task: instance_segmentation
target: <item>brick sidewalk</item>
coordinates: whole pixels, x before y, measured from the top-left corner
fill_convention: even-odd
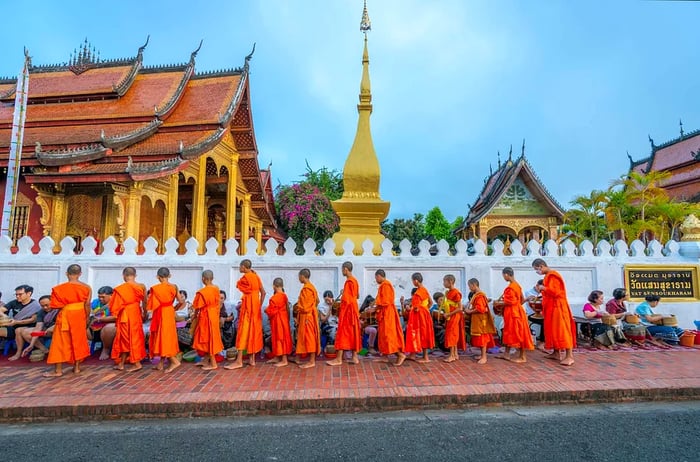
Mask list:
[[[10,365],[4,357],[0,359],[0,374],[4,392],[0,397],[0,421],[32,420],[141,418],[371,411],[416,408],[448,408],[484,405],[515,405],[613,401],[700,399],[700,349],[676,349],[666,351],[590,351],[578,353],[574,367],[566,368],[544,358],[540,352],[531,352],[528,364],[513,364],[491,357],[486,365],[478,365],[469,357],[462,357],[459,362],[447,364],[435,359],[429,364],[408,363],[399,368],[365,358],[356,366],[330,367],[319,361],[314,369],[302,370],[295,366],[276,368],[263,363],[236,371],[219,370],[207,373],[188,363],[171,374],[165,375],[147,367],[133,374],[119,373],[106,364],[87,364],[79,377],[68,372],[60,379],[46,379],[41,376],[47,365]]]

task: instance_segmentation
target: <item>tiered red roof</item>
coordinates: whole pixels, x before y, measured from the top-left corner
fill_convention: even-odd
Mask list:
[[[264,177],[259,167],[248,92],[248,65],[252,54],[246,57],[244,67],[224,71],[196,74],[194,70],[197,48],[187,63],[171,66],[143,67],[143,54],[148,42],[141,47],[134,58],[103,62],[86,42],[68,64],[48,66],[30,66],[28,103],[23,144],[22,165],[25,169],[24,179],[29,183],[43,183],[119,181],[125,182],[166,176],[185,169],[190,162],[211,149],[228,135],[232,136],[240,153],[239,165],[244,183],[252,195],[252,207],[268,226],[274,226],[274,213],[269,176]],[[0,81],[0,166],[7,166],[14,108],[15,80]]]

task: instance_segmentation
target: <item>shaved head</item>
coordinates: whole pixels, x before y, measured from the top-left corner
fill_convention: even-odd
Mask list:
[[[123,276],[136,276],[136,269],[133,267],[125,267],[123,270]]]
[[[67,275],[80,275],[82,272],[80,265],[76,264],[73,264],[69,265],[66,271]]]
[[[214,277],[213,271],[209,270],[204,270],[202,273],[202,279],[204,280],[211,281],[215,278]]]

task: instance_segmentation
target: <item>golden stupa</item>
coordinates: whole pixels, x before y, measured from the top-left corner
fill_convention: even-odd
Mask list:
[[[390,202],[381,200],[379,192],[380,178],[380,167],[373,144],[370,127],[370,117],[372,110],[369,71],[369,58],[367,42],[367,33],[371,27],[365,1],[360,29],[364,34],[363,69],[360,89],[358,109],[359,114],[356,135],[343,169],[343,178],[344,192],[342,198],[331,203],[340,220],[340,230],[333,235],[337,254],[343,254],[343,244],[349,239],[354,245],[354,253],[358,255],[363,253],[362,244],[368,239],[374,244],[373,253],[378,254],[382,251],[380,246],[385,238],[381,233],[381,223],[389,213]]]

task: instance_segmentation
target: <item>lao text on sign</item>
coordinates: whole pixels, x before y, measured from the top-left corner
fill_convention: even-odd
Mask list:
[[[698,277],[698,265],[625,265],[624,272],[625,284],[628,290],[630,298],[640,300],[649,295],[657,295],[668,301],[700,301],[700,281]]]

